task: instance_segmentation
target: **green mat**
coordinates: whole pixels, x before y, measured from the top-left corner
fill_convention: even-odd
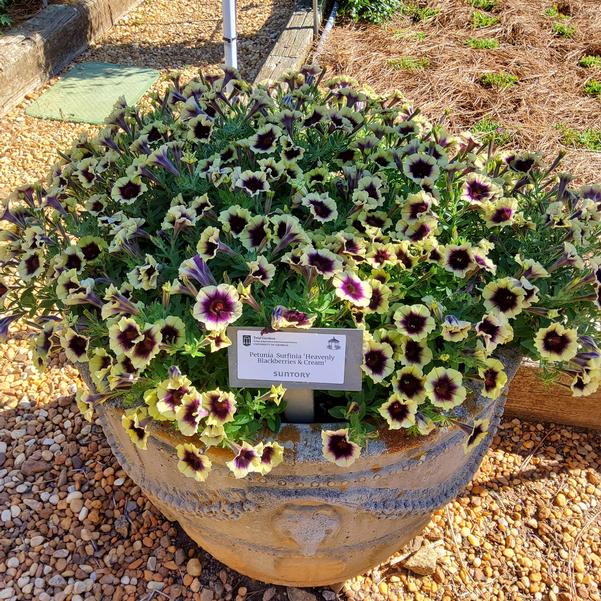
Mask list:
[[[129,105],[137,102],[158,78],[160,73],[153,69],[106,63],[97,63],[90,62],[77,64],[53,86],[26,109],[26,114],[35,117],[65,121],[102,124],[119,98],[124,95]]]

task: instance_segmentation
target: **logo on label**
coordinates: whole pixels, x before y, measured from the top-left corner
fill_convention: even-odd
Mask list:
[[[244,346],[250,346],[251,344],[251,335],[243,335],[242,338],[242,342]]]
[[[327,347],[330,350],[339,350],[341,347],[340,342],[339,340],[335,338],[331,338],[328,342]]]

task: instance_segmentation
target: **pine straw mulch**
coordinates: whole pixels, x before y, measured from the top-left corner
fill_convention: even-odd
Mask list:
[[[384,26],[345,23],[337,25],[332,32],[320,61],[330,74],[349,75],[381,92],[398,89],[430,119],[444,122],[453,131],[469,128],[484,119],[500,123],[511,145],[555,155],[560,148],[566,149],[563,137],[566,127],[579,132],[594,129],[601,133],[601,97],[592,98],[583,93],[583,86],[591,77],[601,81],[601,68],[582,68],[577,62],[584,55],[601,55],[601,7],[598,0],[522,0],[499,0],[489,14],[498,18],[498,24],[477,30],[472,25],[473,6],[469,0],[413,0],[414,5],[439,9],[439,14],[427,21],[416,21],[402,12]],[[571,148],[562,165],[582,182],[601,182],[601,152]],[[518,83],[504,90],[484,87],[479,80],[482,74],[503,71],[519,77]],[[400,57],[413,57],[429,61],[427,68],[412,70],[395,69],[394,60]],[[498,49],[489,50],[471,49],[465,43],[470,38],[494,38],[500,43]],[[552,28],[555,21],[576,27],[573,39],[553,35]],[[544,12],[554,6],[566,17],[553,19]]]

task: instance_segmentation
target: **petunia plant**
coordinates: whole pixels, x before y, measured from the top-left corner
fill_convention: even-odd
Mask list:
[[[283,328],[360,328],[363,332],[362,392],[324,392],[320,397],[327,413],[322,422],[339,422],[335,429],[322,428],[324,457],[342,466],[350,465],[382,427],[422,436],[454,422],[466,431],[466,453],[487,435],[487,421],[471,422],[463,403],[476,393],[496,400],[508,382],[503,360],[508,351],[539,360],[544,378],[567,387],[577,396],[593,393],[601,382],[601,355],[598,344],[601,297],[601,185],[573,186],[569,175],[557,171],[561,157],[546,167],[537,153],[497,153],[467,134],[451,135],[440,125],[431,124],[398,94],[380,97],[342,77],[326,81],[317,69],[307,68],[280,81],[252,87],[231,70],[218,77],[201,76],[183,86],[178,79],[145,111],[119,103],[97,138],[81,137],[52,170],[47,182],[18,189],[3,205],[0,238],[2,334],[19,318],[35,330],[32,339],[36,365],[43,369],[52,353],[62,349],[93,386],[77,394],[78,405],[88,420],[98,404],[109,400],[123,407],[123,425],[138,448],[146,448],[152,421],[178,431],[185,441],[176,448],[181,472],[202,482],[211,470],[209,447],[226,447],[234,451],[228,465],[235,477],[267,473],[284,459],[283,449],[275,440],[286,406],[285,389],[276,383],[269,389],[236,389],[228,386],[228,326],[257,326],[271,332]]]

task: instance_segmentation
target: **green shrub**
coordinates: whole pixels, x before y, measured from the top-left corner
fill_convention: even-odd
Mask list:
[[[394,13],[400,8],[402,4],[401,0],[343,0],[339,11],[342,16],[346,16],[355,21],[365,21],[373,23],[381,23],[391,18]]]
[[[601,129],[592,128],[588,128],[581,131],[559,124],[557,127],[561,133],[561,140],[564,145],[574,147],[583,148],[592,151],[601,151]]]
[[[559,22],[554,22],[552,28],[553,33],[557,36],[567,38],[573,38],[576,32],[576,28],[572,25],[567,24]]]
[[[495,49],[499,47],[499,42],[494,38],[469,38],[466,42],[467,46],[473,49]]]
[[[544,11],[544,14],[549,17],[556,19],[563,19],[571,17],[568,10],[563,7],[556,5],[554,5]]]
[[[489,119],[483,118],[473,125],[471,129],[483,142],[488,144],[492,141],[497,148],[508,144],[514,139],[514,134],[505,128],[499,122]]]
[[[601,56],[595,55],[585,55],[580,58],[578,63],[580,67],[589,68],[601,68]]]
[[[493,73],[486,73],[480,76],[479,80],[482,85],[486,87],[492,87],[502,89],[506,89],[511,87],[519,81],[518,77],[505,71],[500,71]]]
[[[7,9],[12,2],[12,0],[0,0],[0,28],[8,27],[8,26],[12,25],[12,20],[10,16],[6,12]]]
[[[487,11],[489,11],[496,7],[496,0],[469,0],[470,4],[475,8]]]
[[[413,22],[426,22],[432,20],[440,13],[440,9],[435,9],[428,6],[421,6],[417,4],[408,2],[402,2],[400,10],[401,14],[410,17]]]
[[[601,81],[595,80],[596,79],[591,79],[585,83],[584,88],[584,93],[592,97],[601,97]]]
[[[483,28],[492,26],[497,24],[500,20],[495,16],[494,16],[482,11],[476,10],[472,16],[472,23],[474,28]]]
[[[425,57],[404,56],[388,59],[388,65],[396,70],[411,71],[416,71],[426,69],[429,67],[430,63],[429,59]]]

